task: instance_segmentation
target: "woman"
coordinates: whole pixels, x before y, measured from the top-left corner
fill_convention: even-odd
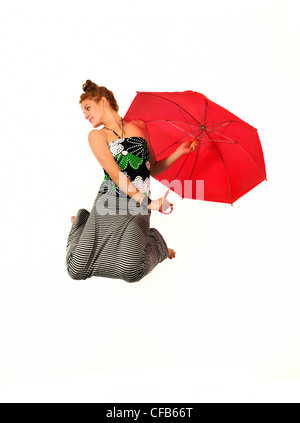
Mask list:
[[[79,103],[86,118],[94,128],[104,125],[101,130],[94,129],[89,133],[88,140],[92,151],[104,170],[104,178],[90,214],[86,209],[81,209],[71,218],[72,226],[68,237],[66,261],[67,270],[71,278],[80,280],[95,276],[121,279],[130,282],[137,282],[153,270],[156,265],[167,258],[175,258],[176,252],[168,247],[162,235],[154,228],[150,228],[150,217],[152,209],[166,211],[171,204],[166,198],[160,198],[151,202],[150,175],[156,176],[161,173],[183,154],[190,152],[193,147],[190,142],[184,143],[173,155],[157,163],[150,144],[146,123],[142,121],[124,121],[118,113],[119,107],[112,92],[88,80],[83,86],[83,91]]]

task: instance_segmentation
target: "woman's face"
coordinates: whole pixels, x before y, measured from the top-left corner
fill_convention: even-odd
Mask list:
[[[94,128],[98,127],[102,124],[103,114],[104,108],[100,106],[102,106],[102,100],[98,103],[93,100],[87,99],[81,103],[81,108],[83,111],[85,118],[86,119],[92,124]]]

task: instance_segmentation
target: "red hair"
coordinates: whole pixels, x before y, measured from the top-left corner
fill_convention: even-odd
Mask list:
[[[88,98],[93,100],[97,102],[98,103],[102,97],[104,97],[109,101],[111,108],[117,112],[118,112],[119,108],[113,93],[105,87],[100,87],[95,83],[90,80],[88,80],[83,84],[82,88],[84,92],[84,93],[81,94],[79,104],[81,104],[84,100]]]

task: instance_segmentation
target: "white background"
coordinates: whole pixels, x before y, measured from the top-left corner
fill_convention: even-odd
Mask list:
[[[1,401],[162,402],[300,401],[299,216],[299,45],[299,1],[270,0],[248,1],[187,0],[63,1],[11,1],[1,5],[1,117],[1,181],[4,200],[1,208],[4,236],[1,253]],[[153,211],[150,225],[157,228],[177,254],[176,260],[165,260],[140,282],[135,284],[95,277],[84,281],[74,281],[68,276],[65,265],[66,240],[71,226],[70,218],[81,208],[91,209],[104,174],[88,145],[87,136],[92,127],[84,118],[78,102],[86,78],[113,91],[124,116],[137,91],[198,91],[257,128],[264,152],[268,179],[232,205],[182,200],[172,192],[167,199],[174,200],[174,211],[169,217]],[[167,189],[152,178],[151,185],[153,199],[162,196]]]

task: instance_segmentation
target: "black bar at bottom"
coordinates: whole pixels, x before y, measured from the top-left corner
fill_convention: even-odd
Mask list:
[[[103,403],[100,406],[100,421],[115,422],[121,421],[136,422],[145,422],[152,421],[152,423],[166,421],[176,421],[180,422],[191,421],[189,422],[198,421],[199,423],[200,415],[200,404],[190,403],[161,403],[157,404],[151,403],[119,403],[115,404]]]

